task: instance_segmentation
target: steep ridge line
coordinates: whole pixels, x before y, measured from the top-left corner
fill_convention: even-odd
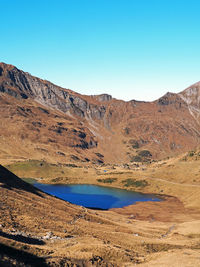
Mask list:
[[[73,160],[88,161],[94,163],[114,163],[118,164],[147,161],[162,159],[168,156],[174,156],[193,149],[200,144],[200,118],[191,112],[191,108],[195,108],[200,113],[200,82],[177,94],[169,92],[154,102],[148,102],[132,100],[127,102],[121,100],[117,100],[106,94],[89,96],[79,94],[69,89],[65,89],[46,81],[33,76],[26,72],[22,71],[11,65],[0,63],[0,110],[1,118],[0,133],[5,142],[0,141],[3,153],[15,155],[19,158],[32,154],[36,151],[39,159],[47,159],[47,153],[52,160],[59,154],[58,162]],[[24,143],[23,150],[19,147],[20,143]],[[99,158],[100,153],[103,157]]]

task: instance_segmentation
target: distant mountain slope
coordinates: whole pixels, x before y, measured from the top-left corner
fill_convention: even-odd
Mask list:
[[[64,89],[49,82],[30,75],[29,73],[22,71],[11,65],[0,63],[0,113],[1,117],[0,126],[0,155],[1,159],[8,158],[25,159],[29,158],[44,159],[60,162],[73,161],[81,161],[97,163],[128,163],[136,161],[147,161],[177,154],[194,148],[199,145],[200,137],[199,115],[200,107],[200,83],[195,84],[178,94],[168,93],[154,102],[145,102],[132,100],[128,102],[117,100],[106,94],[90,96],[80,95],[68,89]]]

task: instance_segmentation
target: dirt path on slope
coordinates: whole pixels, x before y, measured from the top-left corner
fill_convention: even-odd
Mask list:
[[[168,183],[176,185],[184,186],[199,187],[200,187],[200,185],[196,185],[192,184],[182,183],[172,182],[164,179],[158,178],[147,177],[149,178],[147,179],[155,180]]]

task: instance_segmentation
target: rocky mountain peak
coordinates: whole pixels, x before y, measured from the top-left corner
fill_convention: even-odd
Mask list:
[[[180,93],[179,94],[184,100],[188,105],[196,106],[196,107],[200,108],[200,82],[198,82],[194,84],[187,88],[183,91]]]
[[[177,94],[169,92],[167,92],[167,93],[156,101],[157,104],[163,106],[173,105],[174,106],[177,108],[182,108],[180,107],[185,106],[185,104],[181,97]]]
[[[196,83],[185,89],[185,90],[178,94],[187,105],[188,107],[188,109],[191,115],[198,121],[200,114],[200,82],[198,82]]]

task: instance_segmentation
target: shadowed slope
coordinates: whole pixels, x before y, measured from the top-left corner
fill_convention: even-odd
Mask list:
[[[0,187],[4,187],[9,189],[13,189],[13,188],[22,190],[36,194],[42,197],[43,196],[39,193],[42,192],[30,184],[27,183],[22,180],[15,175],[7,169],[1,165],[0,166]]]
[[[27,252],[13,248],[4,244],[1,244],[0,242],[0,264],[2,267],[15,266],[39,266],[43,267],[48,266],[43,258],[37,257],[37,256]]]

